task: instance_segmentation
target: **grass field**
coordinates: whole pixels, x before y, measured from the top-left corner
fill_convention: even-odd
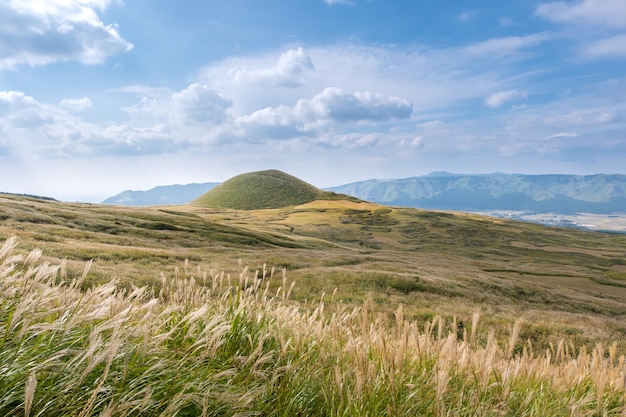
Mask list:
[[[69,407],[54,415],[77,415],[78,403],[91,405],[84,415],[235,415],[576,415],[619,415],[623,412],[626,292],[626,236],[548,227],[474,215],[389,207],[351,201],[320,201],[280,209],[243,211],[186,206],[138,208],[66,203],[0,194],[0,241],[17,237],[4,251],[2,275],[2,398],[1,412],[22,416],[29,407],[35,416],[54,402]],[[255,279],[273,272],[279,279]],[[83,275],[86,263],[92,261],[89,272]],[[76,374],[66,374],[76,364]]]

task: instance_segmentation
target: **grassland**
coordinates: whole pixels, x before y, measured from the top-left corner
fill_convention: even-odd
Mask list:
[[[605,350],[600,344],[590,352],[562,342],[536,354],[529,343],[516,351],[522,322],[518,320],[509,331],[508,340],[498,340],[493,331],[487,333],[486,342],[480,342],[480,314],[474,314],[466,329],[437,317],[421,326],[405,317],[403,307],[398,307],[392,320],[375,312],[371,301],[351,309],[344,304],[324,301],[305,309],[289,300],[292,287],[284,274],[276,292],[270,290],[274,275],[253,276],[245,267],[236,278],[218,274],[195,276],[192,271],[162,280],[158,293],[153,286],[121,290],[114,281],[82,289],[89,272],[89,262],[81,275],[71,279],[64,264],[55,267],[41,261],[41,252],[35,250],[26,256],[15,253],[16,239],[8,239],[0,251],[0,311],[4,320],[0,321],[0,371],[0,414],[8,416],[34,415],[103,416],[416,416],[471,416],[494,415],[529,416],[621,416],[626,410],[624,394],[624,356],[618,356],[616,343]]]
[[[83,415],[235,415],[521,415],[619,415],[623,412],[626,292],[626,236],[548,227],[474,215],[388,207],[357,201],[323,200],[284,208],[246,211],[188,206],[138,208],[62,203],[20,196],[0,195],[0,242],[17,235],[18,246],[5,249],[2,276],[2,392],[5,399],[0,408],[6,415],[24,415],[26,409],[45,410],[54,398],[69,408],[54,415],[72,415],[79,403],[92,407]],[[285,269],[283,279],[257,279]],[[83,274],[86,263],[92,261],[88,274]],[[288,297],[281,297],[295,283]]]
[[[40,247],[49,263],[58,263],[66,259],[70,274],[80,274],[85,261],[95,260],[86,284],[102,282],[117,278],[121,286],[158,284],[162,273],[168,275],[183,267],[237,274],[241,263],[253,270],[286,268],[290,280],[298,282],[293,295],[295,301],[315,304],[322,292],[330,294],[337,288],[337,301],[357,306],[370,296],[378,309],[391,315],[399,304],[404,305],[406,317],[418,320],[440,315],[468,322],[476,311],[482,311],[484,324],[501,330],[521,316],[527,320],[521,335],[545,346],[565,335],[592,348],[597,341],[623,341],[626,334],[626,236],[548,227],[474,215],[387,207],[363,202],[323,200],[282,209],[240,211],[186,206],[135,208],[85,204],[73,204],[4,195],[0,200],[0,240],[17,234],[24,252]]]

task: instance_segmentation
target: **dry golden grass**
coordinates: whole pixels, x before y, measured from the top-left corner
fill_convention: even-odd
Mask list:
[[[439,317],[419,323],[405,316],[405,309],[400,305],[391,317],[378,311],[372,299],[355,308],[334,301],[338,294],[321,294],[316,305],[306,308],[290,299],[293,283],[284,272],[266,270],[257,276],[243,266],[236,275],[204,271],[185,262],[170,276],[163,274],[159,292],[151,287],[119,288],[115,280],[84,289],[91,265],[87,263],[82,273],[71,280],[64,264],[54,265],[42,262],[42,252],[18,253],[16,239],[11,238],[0,248],[0,370],[0,413],[4,415],[151,416],[155,415],[376,416],[466,416],[491,415],[540,416],[622,416],[625,412],[626,362],[615,344],[587,349],[562,341],[540,350],[527,341],[520,346],[518,340],[524,324],[520,319],[507,328],[504,339],[481,323],[485,317],[475,311],[467,328]]]

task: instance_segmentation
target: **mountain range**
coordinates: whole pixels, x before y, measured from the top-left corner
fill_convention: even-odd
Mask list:
[[[501,174],[470,175],[435,172],[424,176],[401,179],[374,179],[327,188],[325,190],[345,194],[365,200],[386,205],[416,207],[430,209],[465,211],[506,210],[565,214],[582,212],[604,214],[626,212],[626,175],[612,174],[580,175],[554,174],[541,175]],[[161,186],[145,191],[125,191],[102,202],[106,204],[141,206],[188,203],[219,184],[212,183]]]
[[[167,205],[176,204],[186,204],[220,184],[219,182],[209,182],[205,183],[196,183],[181,185],[170,185],[160,186],[144,191],[127,190],[106,199],[101,203],[114,205],[137,206]]]
[[[468,211],[503,210],[526,211],[540,213],[556,212],[566,214],[582,212],[604,214],[619,212],[626,212],[626,175],[566,175],[562,174],[536,175],[509,174],[467,175],[439,172],[425,176],[402,179],[382,180],[368,180],[330,188],[329,190],[354,196],[365,200],[388,205],[417,207],[429,209]]]

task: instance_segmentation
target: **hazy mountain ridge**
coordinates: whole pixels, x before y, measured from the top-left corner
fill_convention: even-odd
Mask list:
[[[158,186],[146,191],[141,191],[127,190],[114,196],[108,198],[101,203],[105,204],[109,204],[131,206],[148,206],[155,205],[184,204],[188,203],[202,194],[210,190],[221,183],[216,182],[209,182],[205,183],[195,183],[180,185],[172,185]]]
[[[552,174],[548,175],[497,174],[485,175],[470,175],[438,173],[426,176],[385,180],[368,180],[329,188],[329,190],[354,196],[365,200],[388,205],[397,205],[435,209],[471,211],[480,210],[523,210],[537,212],[547,212],[570,213],[580,212],[601,213],[626,212],[626,175],[613,174],[577,175]]]

